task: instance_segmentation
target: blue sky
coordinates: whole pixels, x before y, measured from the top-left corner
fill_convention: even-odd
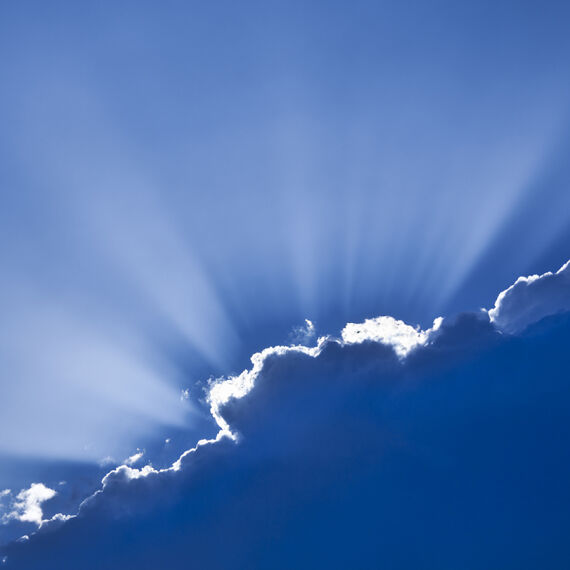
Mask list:
[[[205,402],[208,379],[236,374],[249,366],[250,355],[266,347],[300,341],[313,347],[319,335],[338,335],[345,325],[386,314],[427,331],[435,317],[493,308],[497,295],[521,276],[558,270],[570,257],[570,168],[566,159],[570,148],[569,4],[562,2],[160,2],[39,3],[22,1],[0,7],[0,57],[3,87],[0,91],[0,311],[0,489],[21,490],[41,481],[59,493],[45,505],[51,512],[73,512],[109,470],[142,450],[140,463],[166,467],[201,437],[214,437],[217,430]],[[517,306],[516,322],[530,324],[567,307],[564,287],[549,302]],[[27,532],[12,522],[0,527],[10,537]],[[307,318],[315,325],[315,335],[298,336]]]

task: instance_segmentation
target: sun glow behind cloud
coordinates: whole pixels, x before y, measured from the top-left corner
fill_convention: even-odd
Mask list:
[[[407,156],[394,157],[394,150],[379,147],[380,167],[368,161],[371,150],[363,146],[349,155],[353,161],[342,165],[340,181],[319,175],[333,163],[340,149],[322,144],[325,136],[301,116],[275,144],[281,161],[272,176],[286,174],[270,190],[276,204],[259,211],[256,200],[268,188],[259,188],[244,200],[230,220],[217,202],[205,196],[195,204],[174,192],[160,193],[166,182],[133,157],[137,151],[112,129],[88,96],[81,104],[89,109],[91,137],[80,153],[73,150],[74,137],[65,138],[43,159],[48,186],[54,187],[60,207],[56,218],[63,226],[39,251],[27,250],[32,257],[48,250],[53,256],[42,277],[51,286],[22,296],[21,285],[33,281],[34,270],[24,264],[10,277],[15,293],[6,305],[5,315],[11,323],[12,375],[23,378],[41,377],[48,382],[31,391],[48,399],[64,389],[70,406],[61,416],[74,423],[80,415],[82,429],[64,435],[55,430],[41,446],[41,453],[100,458],[114,452],[92,441],[105,442],[117,415],[125,414],[127,424],[142,429],[142,417],[159,424],[186,425],[189,411],[179,402],[180,385],[186,382],[161,346],[176,341],[211,371],[225,372],[239,349],[244,314],[254,321],[261,313],[290,327],[300,314],[319,319],[334,315],[357,316],[371,306],[411,307],[417,321],[433,318],[435,310],[451,296],[491,241],[535,170],[550,134],[546,126],[532,144],[510,149],[519,158],[506,163],[495,160],[509,140],[499,140],[480,174],[464,179],[470,171],[459,169],[439,178],[431,165],[419,172],[405,173]],[[213,224],[223,214],[225,231],[203,234],[215,242],[216,251],[207,268],[200,260],[208,255],[210,244],[202,240],[204,210]],[[3,451],[40,454],[23,431]],[[434,163],[464,158],[462,152],[443,146],[433,153]],[[24,404],[16,389],[4,402],[13,409],[22,409]],[[354,140],[374,146],[365,133],[352,132]],[[441,183],[445,186],[436,194],[425,193],[426,186]],[[28,409],[41,416],[36,398],[29,398]],[[96,411],[80,404],[92,398],[99,403]],[[36,346],[34,362],[26,361],[25,351]],[[47,295],[57,310],[43,311]],[[292,152],[294,140],[304,140],[306,145]],[[234,259],[246,248],[238,269]],[[66,114],[84,113],[86,109],[72,108]],[[48,226],[54,212],[43,211]],[[272,301],[280,297],[282,308]],[[187,227],[180,222],[188,215]],[[275,221],[268,215],[279,212]]]
[[[127,41],[118,23],[93,6],[95,26],[80,31],[89,40],[78,44],[55,10],[30,28],[17,26],[5,36],[19,56],[9,69],[2,101],[13,117],[3,123],[11,142],[6,149],[7,192],[0,210],[3,281],[0,285],[5,372],[1,407],[14,435],[1,452],[100,459],[114,452],[125,458],[140,441],[123,441],[119,450],[104,449],[116,430],[141,437],[165,425],[186,426],[192,423],[191,401],[179,397],[197,378],[241,368],[248,354],[267,344],[266,334],[282,338],[306,317],[325,331],[383,313],[427,327],[449,300],[459,293],[489,253],[502,242],[502,230],[543,183],[552,185],[559,200],[531,201],[539,226],[530,227],[523,250],[502,257],[500,269],[517,274],[526,255],[536,257],[566,228],[570,211],[560,190],[568,177],[550,181],[552,154],[563,154],[568,85],[549,74],[542,63],[566,64],[567,33],[555,30],[542,52],[530,43],[535,17],[519,29],[498,20],[488,31],[486,49],[493,55],[481,65],[478,26],[488,24],[485,16],[450,16],[454,24],[432,37],[433,14],[419,11],[402,32],[392,23],[402,17],[398,7],[380,18],[372,7],[374,30],[359,20],[349,22],[337,5],[322,13],[266,15],[267,27],[250,28],[250,20],[226,7],[251,33],[233,22],[205,65],[195,47],[212,39],[202,24],[218,22],[220,14],[204,4],[173,43],[149,44],[147,39],[183,20],[166,10],[154,15]],[[357,43],[330,31],[352,26],[359,31]],[[39,423],[47,437],[40,445],[32,436]],[[493,280],[493,271],[477,274],[474,281]],[[393,61],[392,53],[401,53],[406,71]],[[529,69],[517,64],[527,56]]]
[[[326,358],[345,350],[347,355],[355,345],[383,345],[392,349],[393,353],[383,351],[381,359],[398,368],[408,366],[407,358],[416,351],[434,351],[431,356],[436,359],[446,354],[446,344],[451,346],[467,332],[466,340],[473,344],[472,349],[485,342],[486,335],[490,333],[496,343],[504,333],[521,332],[521,328],[537,322],[546,317],[557,314],[570,308],[570,281],[568,277],[569,261],[558,272],[519,278],[512,286],[499,294],[492,309],[474,313],[465,313],[458,318],[436,319],[432,328],[423,330],[388,316],[382,316],[359,323],[347,323],[341,333],[341,338],[320,337],[314,346],[293,345],[268,347],[250,357],[251,367],[238,374],[215,379],[210,382],[207,399],[211,415],[218,428],[218,433],[210,439],[203,438],[193,447],[184,451],[170,466],[156,469],[150,463],[140,468],[132,466],[142,459],[144,452],[139,450],[103,477],[100,488],[81,503],[78,514],[57,514],[47,519],[43,515],[42,504],[56,496],[56,492],[40,483],[33,483],[29,489],[23,489],[13,499],[11,490],[0,491],[0,498],[4,503],[4,523],[14,520],[35,524],[39,528],[47,527],[52,528],[76,517],[89,516],[89,509],[100,501],[106,501],[110,492],[113,507],[120,511],[123,506],[115,504],[114,497],[128,496],[127,487],[134,481],[148,480],[150,486],[155,485],[160,494],[161,481],[173,484],[172,479],[196,460],[196,453],[227,440],[239,441],[240,435],[227,419],[227,406],[254,393],[258,383],[275,372],[276,362],[299,358],[315,359]],[[263,430],[270,432],[274,429],[270,415]],[[384,382],[389,385],[390,374],[385,370]],[[335,381],[328,386],[325,381],[326,390],[334,391]],[[446,333],[454,329],[456,334],[446,338]],[[289,389],[294,390],[294,381],[289,380]],[[375,377],[376,384],[381,387],[384,383]],[[470,329],[476,321],[480,329]],[[308,328],[313,323],[307,321]]]

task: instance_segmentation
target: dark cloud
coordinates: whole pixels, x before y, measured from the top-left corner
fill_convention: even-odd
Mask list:
[[[144,473],[123,466],[108,476],[103,490],[84,504],[78,517],[53,530],[48,524],[25,544],[15,543],[6,549],[7,568],[77,569],[122,568],[450,568],[567,568],[570,564],[567,536],[570,529],[570,454],[568,450],[570,389],[565,372],[569,366],[570,317],[560,314],[518,338],[497,333],[485,312],[444,321],[431,341],[414,349],[403,361],[390,346],[376,342],[348,344],[333,340],[324,341],[318,354],[284,349],[266,354],[259,367],[254,389],[239,399],[229,399],[218,410],[239,436],[237,444],[226,436],[214,444],[202,445],[182,459],[179,470]]]

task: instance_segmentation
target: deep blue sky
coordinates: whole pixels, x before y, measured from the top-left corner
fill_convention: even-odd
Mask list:
[[[570,35],[568,2],[485,1],[373,2],[346,2],[7,2],[0,9],[0,366],[0,434],[0,488],[23,488],[41,477],[57,484],[61,464],[91,488],[106,470],[101,460],[120,462],[140,448],[165,465],[212,427],[201,400],[206,378],[243,370],[254,350],[291,340],[291,331],[311,318],[319,334],[336,333],[348,322],[386,314],[428,327],[434,317],[492,306],[498,293],[519,276],[558,269],[570,256]],[[77,502],[76,488],[55,500]]]

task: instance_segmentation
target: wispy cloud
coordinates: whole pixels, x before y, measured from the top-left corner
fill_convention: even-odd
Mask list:
[[[293,343],[298,344],[307,344],[311,342],[315,339],[316,335],[316,328],[314,322],[306,318],[304,325],[300,326],[294,327],[292,332],[290,336]]]

